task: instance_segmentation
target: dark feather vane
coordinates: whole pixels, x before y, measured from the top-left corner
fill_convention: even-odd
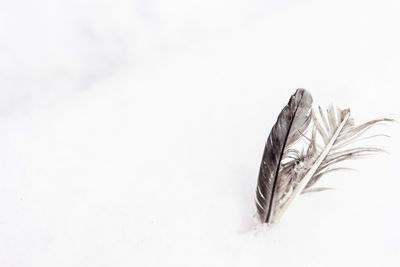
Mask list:
[[[288,183],[287,179],[291,178],[286,175],[280,176],[279,174],[282,167],[281,162],[287,157],[290,152],[289,148],[300,138],[307,128],[311,120],[310,112],[312,105],[312,97],[305,89],[298,89],[295,94],[291,96],[289,103],[283,109],[279,115],[277,121],[271,131],[266,143],[261,165],[259,174],[256,199],[257,210],[261,221],[268,223],[271,219],[271,215],[276,205],[276,201],[279,194],[275,194],[277,190],[280,190],[283,186]]]

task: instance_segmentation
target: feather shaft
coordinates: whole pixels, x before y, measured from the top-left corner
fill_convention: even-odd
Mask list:
[[[319,167],[329,152],[340,133],[347,122],[350,116],[350,111],[348,111],[343,120],[339,126],[321,154],[316,161],[296,187],[286,201],[278,211],[273,222],[274,223],[280,219],[291,203],[304,189]]]

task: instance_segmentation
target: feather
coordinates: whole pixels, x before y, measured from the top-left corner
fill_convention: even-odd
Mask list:
[[[363,134],[375,125],[394,121],[387,118],[375,119],[359,125],[355,125],[349,109],[334,108],[331,104],[325,113],[322,108],[318,106],[318,112],[312,111],[312,97],[305,89],[298,89],[279,115],[277,121],[273,127],[266,143],[259,174],[256,195],[256,207],[261,222],[270,224],[278,221],[293,201],[299,194],[324,191],[332,188],[316,187],[314,186],[323,175],[336,171],[350,169],[342,167],[334,167],[339,163],[346,160],[364,157],[383,150],[377,147],[365,147],[355,144],[361,140],[385,135],[380,134],[364,137]],[[311,134],[307,137],[307,130],[312,120]]]
[[[256,204],[259,217],[262,222],[269,223],[277,207],[278,201],[286,192],[287,185],[291,183],[291,174],[283,163],[287,159],[291,156],[296,155],[297,151],[291,148],[302,136],[310,124],[311,116],[312,97],[305,89],[297,89],[294,95],[292,95],[288,103],[283,109],[279,115],[277,120],[270,133],[266,143],[260,168],[256,196]]]
[[[291,194],[280,207],[274,219],[274,222],[280,218],[294,199],[301,193],[318,192],[328,190],[324,188],[313,187],[322,176],[330,172],[346,169],[341,167],[332,168],[333,165],[346,160],[360,158],[374,153],[384,151],[376,147],[370,147],[354,146],[354,144],[360,140],[371,137],[361,137],[365,132],[372,127],[381,123],[394,121],[392,119],[384,118],[369,121],[360,125],[355,126],[354,121],[350,116],[350,109],[344,110],[330,106],[325,113],[319,106],[319,118],[312,110],[313,126],[313,134],[309,141],[308,150],[297,158],[297,162],[301,162],[306,160],[313,161],[310,167],[306,166],[302,169],[294,172],[301,173],[300,183],[296,184]],[[317,140],[318,136],[322,141],[322,145],[317,145]],[[292,162],[292,168],[295,168]]]

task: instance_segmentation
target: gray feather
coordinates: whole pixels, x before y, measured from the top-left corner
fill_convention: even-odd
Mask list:
[[[291,146],[297,142],[304,134],[311,121],[311,116],[310,112],[312,104],[312,96],[304,89],[297,89],[294,95],[292,95],[288,103],[283,109],[279,115],[277,120],[271,131],[266,143],[260,168],[256,196],[256,204],[259,217],[262,222],[270,223],[271,216],[279,203],[277,201],[285,192],[287,187],[291,182],[291,175],[282,163],[291,154]]]

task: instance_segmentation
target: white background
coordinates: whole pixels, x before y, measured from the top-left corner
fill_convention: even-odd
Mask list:
[[[280,223],[266,230],[258,227],[254,218],[254,196],[259,166],[266,138],[278,114],[297,87],[307,88],[313,95],[315,104],[325,106],[332,103],[341,107],[350,107],[354,118],[360,122],[385,115],[399,120],[400,58],[400,3],[396,1],[323,1],[213,0],[206,1],[52,0],[0,0],[0,267],[161,266],[400,266],[399,124],[376,129],[393,137],[375,139],[374,144],[386,148],[389,153],[346,163],[356,172],[337,172],[324,177],[322,183],[338,189],[304,196],[296,200]]]

